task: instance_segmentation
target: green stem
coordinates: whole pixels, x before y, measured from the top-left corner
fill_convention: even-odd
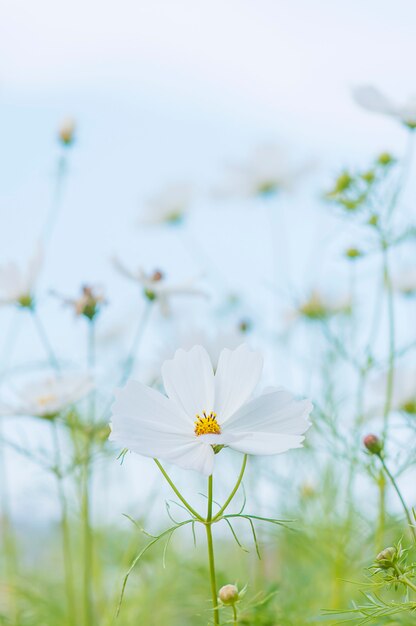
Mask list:
[[[388,263],[388,251],[385,244],[383,244],[383,270],[384,280],[387,292],[388,319],[389,329],[389,355],[387,379],[386,395],[383,416],[383,441],[387,438],[389,416],[391,408],[394,384],[395,341],[395,322],[394,311],[393,292]]]
[[[416,543],[416,530],[407,506],[395,479],[389,470],[382,455],[380,453],[379,457],[384,470],[390,481],[402,505],[409,526],[412,533],[414,542]]]
[[[237,610],[235,604],[232,605],[233,613],[233,626],[238,626],[238,621]]]
[[[416,585],[410,581],[407,577],[400,569],[397,564],[395,566],[394,564],[394,569],[398,577],[398,580],[407,586],[411,589],[416,592]]]
[[[150,317],[150,313],[152,309],[152,302],[148,301],[141,317],[130,349],[126,358],[124,368],[120,379],[119,386],[121,386],[125,383],[132,371],[137,357],[137,352],[142,338]]]
[[[5,574],[10,586],[11,591],[10,596],[11,612],[13,616],[13,624],[18,625],[19,619],[16,592],[17,586],[16,582],[18,571],[18,559],[16,542],[11,520],[9,494],[7,476],[7,468],[5,456],[5,446],[0,445],[0,500],[1,504],[0,517],[0,523],[2,534],[2,543],[5,565]],[[0,433],[2,425],[0,420]]]
[[[160,462],[156,458],[154,460],[159,469],[170,486],[176,495],[187,509],[194,517],[200,521],[206,523],[203,517],[195,511],[195,509],[189,504],[176,487],[163,467]]]
[[[380,475],[377,482],[379,493],[379,512],[377,529],[376,534],[376,552],[380,552],[382,550],[384,543],[385,520],[386,518],[386,480],[384,474],[382,470],[380,470]]]
[[[212,521],[214,522],[218,520],[222,515],[233,499],[235,495],[239,488],[243,478],[246,467],[248,457],[245,453],[243,460],[242,466],[236,483],[225,503],[214,517]]]
[[[36,327],[40,340],[43,345],[48,356],[51,367],[58,372],[60,371],[60,366],[50,343],[47,335],[43,325],[35,309],[33,307],[31,310],[32,318]]]
[[[207,539],[208,554],[210,578],[212,601],[214,617],[214,626],[219,626],[219,609],[217,595],[217,589],[215,567],[214,551],[213,547],[212,528],[213,519],[212,518],[213,492],[213,479],[211,474],[208,479],[208,503],[207,516],[205,524]]]
[[[52,420],[51,424],[52,428],[52,435],[55,451],[55,461],[56,465],[54,474],[56,475],[58,495],[61,509],[61,526],[62,548],[64,562],[65,576],[65,582],[68,610],[68,619],[71,626],[76,626],[75,603],[74,583],[72,557],[70,529],[68,517],[68,510],[65,492],[63,482],[61,456],[59,438],[56,421]]]
[[[93,611],[92,588],[94,551],[93,544],[93,537],[91,521],[90,485],[92,477],[90,432],[89,427],[85,432],[85,443],[83,464],[81,480],[81,501],[84,557],[83,570],[83,595],[85,626],[90,626],[93,622]],[[87,359],[89,369],[93,370],[95,363],[95,324],[94,320],[90,320],[88,324],[88,336]],[[89,420],[92,427],[94,423],[95,417],[95,392],[93,391],[90,396]]]
[[[85,626],[89,626],[93,623],[92,598],[92,577],[93,551],[92,534],[90,516],[90,500],[89,489],[90,481],[89,444],[87,444],[82,479],[82,516],[84,559],[83,584],[84,613],[85,621]]]
[[[45,245],[49,243],[62,203],[62,198],[65,180],[67,172],[67,156],[66,152],[63,152],[58,159],[55,183],[52,196],[51,204],[44,227],[43,240]]]

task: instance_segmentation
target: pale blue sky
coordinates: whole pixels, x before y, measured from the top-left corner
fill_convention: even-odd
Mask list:
[[[334,222],[319,205],[319,193],[344,164],[364,163],[378,151],[388,149],[400,155],[404,150],[405,132],[397,123],[360,110],[350,99],[350,86],[364,81],[376,84],[399,98],[416,92],[414,77],[416,5],[413,0],[350,0],[346,3],[332,0],[221,0],[164,0],[104,2],[100,0],[61,2],[54,0],[3,0],[0,7],[0,261],[26,259],[38,236],[49,206],[57,148],[54,138],[58,123],[69,114],[79,122],[78,140],[71,157],[68,187],[41,284],[44,292],[51,287],[72,295],[82,281],[98,281],[107,285],[113,306],[119,315],[133,291],[110,269],[109,258],[115,252],[134,264],[168,269],[171,275],[180,277],[200,270],[183,241],[171,233],[145,234],[134,226],[142,201],[166,183],[189,179],[200,194],[189,230],[213,250],[229,281],[250,293],[262,282],[262,269],[271,263],[270,250],[263,243],[269,225],[264,212],[235,205],[230,208],[206,198],[205,191],[222,178],[225,165],[245,159],[256,145],[265,141],[283,141],[299,160],[316,159],[318,167],[298,194],[285,201],[295,290],[307,289],[316,282],[338,283],[342,265],[330,255],[343,246],[342,231],[332,238]],[[45,300],[45,315],[52,337],[67,356],[79,355],[82,329],[62,314],[56,324],[58,306]],[[34,347],[29,334],[19,348],[21,357]],[[0,324],[8,329],[10,314],[1,311]],[[266,288],[257,304],[268,305]]]

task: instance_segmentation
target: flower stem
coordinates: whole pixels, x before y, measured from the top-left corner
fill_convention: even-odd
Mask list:
[[[150,317],[150,313],[152,309],[152,302],[148,301],[141,317],[130,349],[126,358],[124,368],[120,379],[119,386],[121,386],[125,383],[132,371],[137,357],[137,351]]]
[[[384,470],[398,496],[403,508],[410,529],[412,533],[414,542],[416,543],[416,530],[407,506],[395,479],[388,468],[382,455],[380,453],[379,457]]]
[[[214,522],[218,520],[222,515],[233,499],[235,495],[239,488],[243,478],[246,467],[248,457],[245,453],[243,460],[242,466],[236,483],[225,503],[214,517],[212,521]]]
[[[237,610],[235,604],[232,605],[233,611],[233,626],[238,626],[238,621]]]
[[[83,582],[84,608],[85,626],[89,626],[93,623],[92,608],[92,593],[91,589],[92,577],[93,549],[91,524],[90,517],[90,498],[89,491],[90,479],[89,446],[87,443],[86,455],[84,462],[82,481],[82,501],[81,505],[82,513],[83,541],[84,561]]]
[[[58,158],[55,182],[51,202],[51,204],[44,227],[43,236],[44,245],[48,244],[51,238],[62,203],[62,199],[64,187],[68,166],[67,157],[66,153],[62,153]]]
[[[398,580],[407,586],[407,587],[416,592],[416,585],[410,581],[407,577],[400,569],[397,564],[395,566],[394,564],[394,569],[398,577]]]
[[[58,430],[56,421],[52,419],[51,423],[52,431],[52,435],[55,451],[55,474],[57,482],[57,488],[61,511],[61,526],[62,548],[64,562],[65,576],[65,583],[68,611],[68,621],[71,626],[75,626],[77,621],[75,614],[75,600],[71,542],[70,530],[68,516],[68,507],[63,483],[61,455]]]
[[[383,241],[383,271],[384,281],[387,293],[388,325],[389,323],[389,356],[387,378],[386,395],[383,416],[383,440],[386,440],[388,431],[388,424],[392,401],[394,385],[395,346],[395,321],[393,295],[393,290],[391,282],[388,259],[388,250],[385,243]]]
[[[163,467],[160,462],[156,458],[154,460],[159,469],[170,486],[176,495],[187,509],[194,517],[200,521],[206,523],[203,517],[195,511],[195,509],[189,504],[176,487]],[[212,508],[212,502],[211,505]]]
[[[85,431],[85,440],[84,455],[81,482],[81,501],[84,561],[83,566],[83,578],[84,610],[85,626],[89,626],[93,621],[93,612],[92,589],[94,549],[91,522],[90,486],[92,478],[91,455],[91,446],[89,430]],[[88,324],[88,335],[87,358],[89,370],[93,370],[95,366],[95,324],[94,320],[90,320]],[[89,420],[92,425],[95,419],[95,390],[90,394]]]
[[[214,626],[219,626],[219,611],[217,595],[217,589],[215,567],[214,551],[213,547],[212,528],[213,519],[212,516],[213,494],[213,479],[211,474],[208,479],[208,501],[207,516],[205,525],[206,529],[210,578],[212,601],[214,616]]]
[[[48,356],[51,367],[58,372],[60,371],[60,366],[50,343],[44,327],[35,309],[31,309],[32,318],[36,327],[40,340],[43,345]]]

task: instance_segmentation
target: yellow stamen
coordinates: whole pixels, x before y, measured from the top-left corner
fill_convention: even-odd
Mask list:
[[[215,412],[206,413],[204,410],[202,416],[196,415],[195,427],[194,431],[197,436],[201,435],[210,434],[221,434],[221,429],[217,421]]]
[[[45,394],[45,395],[38,397],[37,400],[38,404],[43,407],[56,400],[56,396],[52,394]]]

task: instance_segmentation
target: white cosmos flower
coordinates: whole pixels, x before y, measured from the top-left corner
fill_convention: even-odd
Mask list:
[[[185,184],[174,184],[166,187],[146,203],[139,219],[139,223],[144,225],[177,224],[182,222],[189,210],[192,195],[190,186]]]
[[[256,455],[274,455],[302,445],[303,435],[310,425],[308,419],[313,406],[309,400],[298,400],[289,392],[281,388],[269,389],[257,397],[251,398],[261,376],[263,362],[260,354],[249,350],[244,344],[235,350],[223,349],[215,373],[207,351],[200,346],[194,346],[190,351],[178,350],[173,359],[165,362],[161,369],[166,395],[131,379],[124,388],[117,391],[112,411],[112,428],[111,439],[122,446],[142,455],[168,461],[186,469],[192,469],[209,476],[213,471],[215,452],[219,447],[226,446],[244,453]]]
[[[379,89],[369,85],[362,85],[353,88],[353,96],[355,100],[359,105],[368,110],[373,112],[387,115],[397,119],[410,128],[416,128],[416,97],[411,97],[405,102],[398,103],[384,95]]]
[[[346,315],[350,313],[352,304],[350,297],[346,295],[336,296],[326,293],[317,289],[313,289],[307,298],[299,303],[296,308],[288,312],[287,317],[288,322],[301,318],[305,318],[311,320],[322,320],[327,319],[335,315],[342,314]]]
[[[161,271],[157,270],[148,274],[141,268],[134,270],[128,269],[118,258],[114,258],[113,263],[116,269],[124,276],[140,285],[146,298],[151,301],[157,301],[163,315],[168,315],[170,311],[170,299],[177,296],[200,296],[207,297],[207,293],[198,287],[199,277],[193,277],[177,283],[169,282]]]
[[[392,286],[393,290],[405,296],[412,296],[416,295],[416,268],[412,268],[401,272],[400,274],[397,274],[392,277]]]
[[[2,400],[0,408],[0,414],[4,416],[17,415],[49,418],[54,416],[88,395],[93,390],[93,384],[91,376],[84,374],[65,373],[59,376],[48,376],[24,384],[17,390],[9,391],[8,397]]]
[[[24,271],[14,262],[10,262],[0,267],[0,304],[16,304],[23,307],[28,307],[33,305],[35,284],[38,278],[42,262],[43,254],[41,246],[38,244]]]
[[[416,414],[416,369],[402,367],[394,369],[393,380],[393,386],[390,411],[402,411],[409,414]],[[388,374],[384,373],[370,381],[369,393],[366,402],[366,413],[369,418],[383,415],[387,393],[388,381]]]
[[[294,187],[296,182],[310,169],[310,165],[295,166],[287,152],[278,146],[272,144],[258,147],[246,164],[233,168],[228,179],[219,191],[219,195],[234,196],[247,198],[271,196],[282,191],[291,191]]]

